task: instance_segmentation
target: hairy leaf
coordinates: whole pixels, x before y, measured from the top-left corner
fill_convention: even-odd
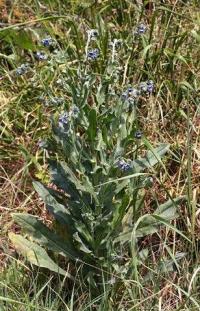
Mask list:
[[[53,214],[56,219],[61,223],[63,224],[67,224],[68,226],[72,225],[72,223],[69,210],[68,211],[67,207],[59,203],[58,202],[53,195],[52,195],[50,190],[38,181],[35,181],[34,180],[33,185],[35,189],[43,200],[47,207],[47,208],[51,214]]]
[[[26,239],[22,236],[17,234],[11,233],[10,232],[9,237],[10,239],[19,253],[20,253],[32,264],[41,267],[46,268],[52,271],[68,277],[72,279],[74,278],[66,271],[61,268],[50,258],[45,250],[37,244]]]
[[[136,230],[136,237],[141,237],[145,236],[149,234],[152,234],[158,231],[158,226],[160,225],[164,225],[164,221],[169,221],[174,219],[178,216],[177,211],[177,204],[185,200],[185,197],[180,197],[173,200],[169,200],[165,203],[159,206],[151,216],[151,214],[147,215],[143,219],[139,224]],[[132,234],[133,228],[132,228],[128,230],[119,235],[115,240],[115,242],[123,242],[123,243],[131,240],[131,236]]]
[[[79,257],[79,255],[72,245],[71,241],[66,241],[62,242],[61,237],[59,236],[47,227],[39,220],[34,216],[33,215],[25,214],[20,214],[14,213],[13,216],[14,220],[27,232],[30,233],[34,240],[38,242],[39,244],[44,246],[48,248],[50,250],[55,251],[72,259],[75,260]]]
[[[145,157],[143,158],[139,158],[133,161],[132,162],[133,169],[137,172],[143,171],[144,169],[153,167],[155,165],[159,162],[162,156],[164,156],[169,149],[170,145],[168,144],[162,144],[158,147],[153,149],[155,150],[151,151],[148,151]]]

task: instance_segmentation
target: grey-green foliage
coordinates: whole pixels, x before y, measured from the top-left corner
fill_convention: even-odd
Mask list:
[[[141,217],[144,198],[144,181],[148,174],[143,172],[159,163],[163,164],[161,159],[169,149],[169,145],[164,143],[154,148],[149,144],[147,139],[143,138],[140,143],[134,135],[138,127],[137,114],[137,103],[139,99],[128,102],[115,90],[115,84],[122,82],[117,67],[119,63],[108,62],[102,75],[102,68],[95,63],[82,64],[80,59],[80,66],[72,71],[67,66],[63,76],[63,89],[72,102],[63,104],[51,119],[52,135],[47,142],[49,170],[53,187],[47,186],[38,181],[33,182],[35,189],[43,200],[50,214],[54,217],[55,221],[52,229],[47,228],[40,220],[33,216],[15,214],[14,218],[31,237],[36,242],[26,243],[26,248],[23,248],[23,238],[11,235],[11,238],[18,249],[35,264],[47,268],[46,262],[41,261],[40,254],[44,255],[38,245],[42,246],[69,259],[73,262],[82,263],[84,275],[94,287],[102,269],[107,272],[111,271],[117,257],[121,255],[120,238],[127,228],[126,218],[129,218],[128,229],[134,228],[135,222]],[[149,223],[145,220],[144,224],[138,227],[138,237],[155,232],[158,228],[159,221],[152,221],[151,217]],[[176,217],[176,202],[170,199],[168,212],[159,212],[160,219],[164,218],[168,221]],[[52,266],[51,258],[48,267],[63,274],[63,270],[56,266]],[[140,156],[140,150],[146,145],[146,156]],[[118,163],[122,160],[126,165],[124,170]],[[29,253],[28,246],[33,249]],[[87,65],[85,71],[83,66]],[[103,64],[103,59],[99,61]]]
[[[45,185],[38,181],[33,183],[35,189],[43,200],[49,213],[53,215],[56,224],[50,229],[34,216],[25,214],[14,214],[14,218],[29,235],[34,242],[30,242],[21,236],[11,235],[11,239],[21,253],[34,264],[59,272],[64,273],[57,265],[53,266],[52,261],[46,254],[41,252],[42,247],[68,258],[73,262],[83,263],[85,276],[94,277],[92,283],[94,285],[100,272],[99,269],[110,270],[117,255],[120,255],[120,244],[123,239],[130,240],[130,232],[141,215],[141,208],[144,197],[144,179],[148,176],[143,171],[159,163],[168,150],[170,145],[163,144],[147,152],[145,157],[129,158],[129,169],[122,172],[117,165],[119,157],[124,157],[127,151],[134,150],[136,145],[133,136],[135,124],[134,120],[125,122],[123,131],[127,134],[121,140],[119,129],[121,119],[124,114],[124,120],[128,120],[132,112],[127,112],[122,109],[123,104],[120,98],[116,98],[115,105],[111,106],[108,102],[98,106],[98,101],[92,108],[87,104],[84,93],[90,93],[87,89],[83,92],[83,98],[80,96],[76,97],[77,90],[73,90],[74,99],[79,108],[77,117],[73,117],[72,110],[68,111],[69,120],[67,126],[58,126],[58,116],[52,117],[52,124],[53,134],[51,138],[50,150],[53,154],[49,160],[49,170],[54,188]],[[139,237],[156,232],[161,222],[150,216],[138,225],[136,237]],[[168,221],[176,217],[176,200],[170,200],[166,204],[159,206],[154,213]],[[49,265],[40,260],[41,255],[49,260]],[[102,86],[101,91],[103,98],[105,98],[105,91]],[[127,229],[126,220],[130,216]],[[134,209],[135,205],[139,207]],[[57,154],[57,158],[53,155]]]

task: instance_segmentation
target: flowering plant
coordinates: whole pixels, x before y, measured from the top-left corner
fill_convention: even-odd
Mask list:
[[[67,105],[60,100],[58,111],[51,117],[52,134],[45,143],[39,143],[47,150],[51,151],[48,155],[48,161],[50,176],[50,184],[45,185],[39,181],[34,181],[34,187],[44,202],[48,211],[55,220],[53,228],[49,228],[40,220],[34,216],[26,214],[14,214],[14,218],[31,237],[31,241],[19,235],[9,234],[15,245],[32,263],[60,273],[74,279],[73,275],[57,265],[45,250],[46,249],[65,257],[74,264],[78,263],[82,268],[83,274],[93,288],[101,286],[101,271],[105,272],[104,278],[109,282],[111,273],[116,271],[117,259],[128,251],[132,241],[138,258],[137,242],[139,238],[157,231],[159,225],[165,224],[176,217],[176,203],[180,199],[171,199],[164,204],[156,206],[154,213],[143,216],[142,209],[146,191],[153,186],[153,180],[149,171],[154,166],[162,162],[161,158],[169,151],[169,144],[161,144],[154,149],[138,128],[136,109],[140,96],[151,95],[154,89],[154,84],[151,80],[139,83],[137,87],[129,87],[121,94],[117,94],[114,89],[118,77],[117,73],[118,65],[112,54],[112,59],[104,73],[100,75],[95,71],[90,73],[82,70],[82,64],[75,70],[71,71],[66,69],[65,74],[71,77],[63,83],[72,101]],[[100,53],[99,48],[88,50],[91,39],[95,36],[95,45],[97,40],[98,31],[88,33],[85,64],[91,68],[93,64],[87,60],[98,60]],[[37,52],[35,56],[39,60],[46,60],[47,56],[42,52]],[[130,269],[125,268],[125,261],[121,261],[125,274],[130,273]],[[49,41],[43,41],[43,46],[49,46]],[[140,150],[144,152],[146,147],[146,155],[140,156]],[[127,102],[133,106],[127,110]]]

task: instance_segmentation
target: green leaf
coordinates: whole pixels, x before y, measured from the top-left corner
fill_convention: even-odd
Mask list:
[[[78,259],[79,255],[72,245],[71,241],[66,241],[62,242],[61,238],[47,227],[39,220],[34,216],[29,214],[22,214],[14,213],[12,215],[14,219],[24,230],[30,234],[33,239],[41,245],[48,248],[50,250],[57,252],[70,258],[74,260]]]
[[[89,179],[86,175],[83,175],[81,181],[78,179],[74,173],[65,162],[57,163],[57,162],[53,164],[53,173],[52,171],[53,182],[60,188],[64,190],[68,193],[73,195],[74,193],[74,199],[80,201],[85,204],[90,204],[91,200],[91,196],[96,200],[94,201],[98,202],[97,196]],[[67,191],[69,188],[69,192]],[[52,160],[51,163],[52,165]]]
[[[87,131],[89,139],[93,142],[96,136],[97,130],[97,116],[96,111],[97,110],[93,109],[91,110],[90,110],[88,118],[89,122],[89,124],[88,131]]]
[[[75,224],[75,226],[77,230],[82,236],[89,244],[93,244],[93,239],[89,231],[88,230],[87,226],[83,223],[79,221],[76,221]]]
[[[181,196],[179,197],[174,199],[170,199],[166,202],[158,206],[158,207],[154,212],[154,214],[159,215],[161,217],[162,217],[167,220],[171,220],[177,217],[178,216],[177,211],[177,204],[181,203],[186,200],[186,198],[185,196]]]
[[[69,228],[71,224],[72,225],[70,214],[70,213],[66,206],[63,205],[59,203],[58,202],[51,193],[49,189],[39,182],[38,181],[34,181],[33,184],[34,187],[37,192],[43,200],[47,207],[47,208],[51,214],[55,215],[54,216],[60,223],[69,225]]]
[[[121,113],[120,118],[119,133],[119,137],[117,137],[121,140],[125,139],[127,136],[128,135],[127,130],[127,126],[126,124],[128,116],[127,113]]]
[[[138,221],[138,224],[136,230],[136,236],[137,238],[146,236],[147,235],[152,234],[158,231],[159,225],[165,225],[165,223],[168,227],[169,225],[168,221],[170,221],[178,217],[177,210],[177,204],[181,202],[187,198],[183,197],[180,197],[173,200],[169,200],[165,203],[161,205],[157,208],[153,214],[145,215],[141,217],[141,221]],[[131,240],[132,233],[133,231],[133,227],[130,231],[130,229],[125,232],[123,232],[120,236],[115,239],[115,242],[123,242],[123,243]],[[173,229],[174,227],[170,225]]]
[[[60,163],[56,161],[50,160],[49,159],[50,174],[51,172],[52,181],[58,188],[63,190],[72,197],[71,198],[71,199],[76,200],[80,200],[80,195],[76,187],[75,186],[74,181],[77,181],[75,180],[71,181],[69,178],[69,172],[67,169],[67,165],[63,164],[65,163]]]
[[[141,176],[149,175],[146,173],[134,173],[136,174],[131,174],[126,176],[114,179],[108,181],[98,185],[95,187],[103,186],[107,184],[119,182],[118,181],[126,180],[134,178]],[[125,185],[127,184],[126,182]]]
[[[192,35],[197,41],[198,42],[200,43],[200,35],[196,32],[198,31],[192,30],[191,33]]]
[[[166,154],[169,149],[170,145],[168,144],[163,143],[158,147],[148,151],[146,156],[143,158],[139,158],[133,161],[132,162],[133,169],[137,172],[139,172],[147,168],[150,168],[157,164],[157,163],[161,161],[161,157],[162,157]]]
[[[149,50],[150,50],[153,45],[151,44],[148,45],[143,49],[142,54],[142,58],[145,58]]]
[[[111,184],[105,184],[100,187],[100,190],[98,196],[99,200],[101,205],[106,207],[107,205],[108,209],[112,204],[112,201],[115,194],[116,185],[113,183],[109,183]]]
[[[111,224],[112,228],[115,229],[121,222],[123,218],[128,205],[130,201],[130,196],[127,194],[125,194],[122,200],[123,201],[119,203],[121,204],[115,204],[115,208],[113,212],[113,218]]]
[[[32,50],[36,50],[36,47],[31,37],[30,33],[24,30],[20,30],[20,31],[13,29],[9,29],[5,30],[1,33],[0,38],[2,37],[5,41],[10,42],[8,43],[12,42],[16,45],[23,49]]]
[[[73,236],[74,240],[77,242],[79,249],[85,253],[90,254],[93,252],[90,250],[89,249],[82,240],[79,235],[77,231]]]
[[[61,268],[50,258],[45,250],[41,247],[35,243],[32,242],[24,238],[23,236],[12,233],[9,233],[9,237],[15,247],[19,253],[20,253],[32,264],[41,267],[46,268],[51,271],[55,272],[68,277],[71,279],[74,279],[69,273]]]
[[[185,80],[183,81],[182,81],[178,84],[182,87],[181,88],[187,91],[188,90],[194,91],[194,89],[190,83],[189,83]]]
[[[96,150],[101,151],[106,149],[106,144],[103,139],[103,136],[101,131],[98,131],[97,136],[97,142],[98,140]]]
[[[102,86],[100,86],[97,91],[96,96],[96,100],[98,104],[99,107],[103,106],[102,105],[105,101],[105,96],[106,98],[104,90]]]

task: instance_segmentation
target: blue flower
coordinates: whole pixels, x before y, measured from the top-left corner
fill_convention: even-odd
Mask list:
[[[50,37],[46,37],[48,38],[45,38],[41,40],[41,44],[45,47],[49,47],[54,45],[55,43],[55,41]]]
[[[139,89],[142,91],[140,92],[147,93],[151,94],[153,92],[154,88],[154,82],[151,80],[146,81],[148,82],[141,82],[139,85]]]
[[[141,35],[145,33],[147,28],[148,27],[144,24],[142,23],[138,25],[135,32],[135,35]]]
[[[87,54],[87,58],[90,60],[94,60],[98,58],[100,53],[99,54],[99,49],[96,48],[96,49],[89,50]]]
[[[139,90],[135,88],[129,87],[126,91],[121,94],[122,101],[123,99],[124,101],[127,100],[131,102],[132,102],[136,101],[134,100],[137,99],[140,94],[140,91]]]
[[[29,69],[29,65],[26,63],[27,64],[23,64],[17,68],[15,72],[17,73],[15,74],[19,76],[25,74],[28,70]]]
[[[142,136],[142,132],[138,130],[137,130],[134,135],[136,139],[140,139]]]
[[[36,51],[35,58],[40,61],[47,60],[48,56],[45,52],[41,51],[38,51],[37,53]]]
[[[62,126],[66,126],[69,122],[69,116],[67,112],[65,112],[59,116],[59,126],[64,127]]]
[[[154,89],[154,82],[152,80],[148,80],[150,81],[147,81],[146,85],[147,83],[147,89],[148,93],[152,93]]]
[[[131,167],[129,163],[128,163],[124,160],[119,160],[117,164],[118,168],[122,170],[122,171],[126,171],[130,169]]]

